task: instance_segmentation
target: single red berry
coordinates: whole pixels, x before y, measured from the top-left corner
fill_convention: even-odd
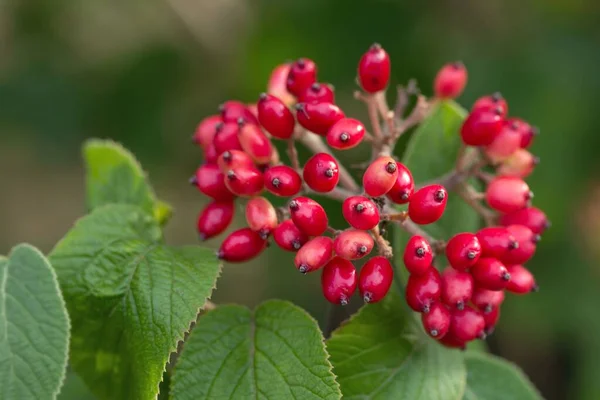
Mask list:
[[[410,275],[406,288],[406,300],[408,304],[414,311],[426,313],[430,312],[432,304],[438,302],[441,296],[441,278],[439,272],[435,267],[431,266],[424,275]]]
[[[240,167],[229,170],[225,175],[225,185],[231,192],[239,196],[254,196],[259,194],[262,192],[264,185],[264,181],[263,174],[255,167]]]
[[[475,146],[487,146],[491,144],[500,132],[504,124],[501,110],[497,109],[492,111],[479,111],[471,112],[464,121],[461,130],[461,136],[462,140],[466,145]]]
[[[334,250],[337,255],[348,260],[353,260],[362,258],[370,253],[374,246],[374,240],[368,232],[361,230],[351,229],[347,229],[336,236],[334,240]]]
[[[291,67],[291,63],[286,63],[278,65],[274,68],[270,76],[267,87],[267,93],[281,100],[285,105],[290,106],[295,102],[295,97],[288,91],[286,86],[289,73]]]
[[[539,129],[530,125],[530,124],[523,120],[522,119],[513,117],[509,119],[509,123],[513,124],[521,134],[521,142],[520,144],[521,148],[528,148],[532,144],[533,140],[539,133]]]
[[[537,291],[538,287],[535,281],[533,274],[526,268],[519,264],[510,266],[506,268],[511,275],[511,280],[508,284],[506,288],[507,291],[517,294],[525,294]]]
[[[479,230],[476,234],[481,246],[481,257],[495,258],[501,261],[505,260],[509,252],[513,251],[519,247],[519,245],[515,237],[504,227],[486,227]]]
[[[225,179],[224,175],[215,164],[204,164],[197,169],[195,175],[189,181],[194,185],[204,194],[216,200],[223,201],[231,200],[236,196],[229,190],[225,184]]]
[[[511,276],[504,264],[498,260],[493,258],[484,258],[479,259],[477,263],[471,268],[471,273],[476,285],[479,287],[490,290],[501,290],[505,289],[511,279]]]
[[[437,74],[434,81],[434,90],[436,97],[444,99],[453,99],[461,95],[466,85],[468,76],[466,68],[462,62],[453,62],[443,66]]]
[[[298,97],[298,101],[304,103],[319,103],[324,102],[331,103],[335,103],[334,87],[329,84],[317,83],[315,82],[300,93]]]
[[[258,112],[258,119],[265,130],[270,133],[273,137],[281,139],[289,139],[293,134],[295,126],[295,119],[292,113],[286,105],[277,97],[264,93],[262,93],[257,104]]]
[[[335,123],[329,130],[326,137],[328,145],[333,148],[340,150],[346,150],[355,147],[363,140],[365,133],[365,126],[359,121],[352,118],[342,118]]]
[[[506,101],[500,93],[496,92],[495,94],[483,96],[476,100],[470,112],[483,111],[490,111],[494,110],[499,109],[502,117],[506,117],[508,113],[508,105]]]
[[[212,164],[216,163],[218,158],[218,154],[216,148],[212,142],[209,146],[204,149],[203,150],[204,158],[204,162],[208,164]]]
[[[239,127],[237,122],[227,122],[218,126],[214,138],[213,142],[218,155],[226,151],[231,150],[243,150],[238,137]]]
[[[273,232],[273,238],[277,245],[284,250],[295,252],[299,250],[309,239],[309,237],[297,227],[291,219],[289,219],[280,223]]]
[[[486,200],[489,206],[494,209],[504,213],[512,212],[526,207],[534,196],[526,182],[519,178],[507,177],[495,177],[488,185],[486,192]]]
[[[399,162],[396,162],[398,171],[398,175],[394,184],[390,190],[387,194],[387,197],[392,201],[397,204],[405,204],[409,202],[412,195],[414,191],[414,180],[410,171],[405,165]]]
[[[385,195],[394,185],[398,176],[398,167],[396,161],[392,158],[388,156],[380,156],[368,166],[363,176],[363,186],[365,191],[369,196],[378,197]]]
[[[505,226],[512,225],[523,225],[529,227],[535,234],[541,234],[552,225],[551,224],[544,212],[535,207],[528,207],[501,216],[499,221],[501,225]]]
[[[252,112],[247,108],[246,104],[234,100],[223,102],[219,107],[219,111],[224,122],[229,122],[236,123],[239,119],[243,119],[249,123],[258,124],[258,121]]]
[[[417,191],[411,196],[408,211],[409,218],[418,225],[430,224],[440,219],[443,214],[446,207],[448,194],[444,187],[440,185],[435,184],[423,187]]]
[[[264,197],[254,197],[248,201],[246,205],[245,214],[248,225],[251,229],[259,234],[265,240],[277,226],[278,224],[276,211],[273,205]]]
[[[284,165],[279,165],[267,169],[264,174],[264,180],[265,188],[270,192],[278,196],[285,197],[295,196],[300,190],[302,185],[302,180],[299,174],[291,167]]]
[[[323,207],[316,201],[306,197],[295,197],[289,204],[289,206],[291,217],[296,226],[305,233],[310,236],[318,236],[322,234],[326,231],[328,224],[328,217]]]
[[[366,303],[374,303],[378,302],[384,298],[388,292],[392,284],[394,271],[388,259],[382,256],[375,256],[368,260],[361,269],[358,281],[359,292],[361,296]]]
[[[299,124],[309,131],[322,136],[325,136],[333,125],[340,120],[345,117],[344,112],[335,104],[322,102],[324,103],[297,103],[295,107],[297,111],[296,117]]]
[[[357,286],[357,282],[356,269],[350,261],[339,257],[334,257],[324,266],[321,277],[322,290],[325,298],[331,303],[344,305],[348,304],[349,300],[355,291]]]
[[[241,123],[238,136],[242,149],[253,159],[256,164],[267,164],[271,159],[273,147],[269,138],[264,133],[261,128],[257,125],[246,123]]]
[[[499,321],[500,315],[500,307],[497,307],[489,313],[485,313],[483,314],[485,325],[485,334],[489,336],[490,335],[492,334],[498,321]]]
[[[451,348],[455,348],[463,350],[467,349],[466,348],[466,342],[458,339],[450,329],[445,336],[438,340],[439,343],[446,347]]]
[[[201,242],[213,237],[223,232],[230,224],[233,218],[234,212],[234,205],[233,201],[212,201],[203,209],[198,218],[197,227]]]
[[[367,230],[373,229],[380,222],[379,211],[376,204],[371,200],[363,196],[353,196],[345,199],[342,205],[342,212],[344,217],[349,224],[356,229]]]
[[[482,288],[476,288],[473,293],[472,298],[472,303],[480,310],[485,314],[489,314],[500,306],[504,300],[505,296],[504,291],[500,290],[489,290]]]
[[[412,274],[420,275],[426,273],[431,266],[433,261],[433,251],[428,241],[424,237],[417,235],[413,235],[409,240],[404,250],[403,259],[406,269]]]
[[[303,274],[317,270],[321,268],[327,264],[333,256],[333,242],[331,238],[323,236],[318,236],[310,240],[299,249],[295,257],[295,266]]]
[[[336,160],[332,155],[325,153],[317,153],[308,160],[304,166],[303,171],[303,176],[304,180],[309,187],[316,192],[324,193],[332,191],[336,186],[339,180],[339,168]]]
[[[423,326],[428,335],[438,340],[444,337],[447,333],[450,327],[451,313],[445,305],[441,303],[432,304],[428,313],[423,313],[421,317]]]
[[[504,160],[502,164],[497,167],[496,171],[499,176],[506,176],[515,177],[523,179],[530,175],[535,167],[540,161],[539,157],[535,156],[525,149],[519,149],[511,155],[508,159]]]
[[[445,252],[450,265],[457,270],[465,270],[474,265],[478,260],[481,255],[482,251],[481,245],[476,235],[469,232],[463,232],[455,235],[447,242]]]
[[[198,144],[202,149],[207,149],[210,144],[212,144],[218,125],[222,123],[223,121],[220,115],[215,115],[204,118],[197,127],[192,139],[194,143]]]
[[[503,260],[507,265],[518,264],[523,264],[532,258],[536,250],[537,244],[541,238],[540,235],[534,233],[527,227],[523,225],[511,225],[506,228],[515,238],[519,244],[518,248],[507,253]]]
[[[472,297],[474,285],[473,277],[467,272],[457,270],[451,267],[446,267],[441,274],[442,288],[441,297],[443,302],[449,306],[462,310]]]
[[[306,89],[316,82],[317,74],[317,67],[313,60],[306,58],[300,58],[291,64],[286,83],[286,87],[288,91],[297,97]]]
[[[507,159],[517,151],[520,149],[521,135],[516,126],[513,124],[507,121],[501,130],[490,145],[485,148],[485,153],[494,164],[502,162]]]
[[[229,262],[244,262],[254,258],[260,254],[266,247],[267,243],[260,235],[249,228],[243,228],[233,232],[224,239],[217,253],[217,258]]]
[[[478,338],[485,338],[485,321],[483,316],[480,312],[469,306],[468,306],[461,310],[456,309],[451,312],[451,322],[449,332],[459,340],[464,342],[468,342]]]
[[[217,164],[221,172],[226,173],[230,170],[241,167],[253,167],[254,163],[252,159],[246,152],[238,150],[228,150],[220,154],[217,159]]]
[[[358,76],[360,84],[364,91],[370,93],[378,92],[384,90],[387,86],[390,78],[391,68],[391,64],[389,56],[387,53],[379,44],[376,43],[371,46],[367,52],[363,54],[359,62],[358,69]]]

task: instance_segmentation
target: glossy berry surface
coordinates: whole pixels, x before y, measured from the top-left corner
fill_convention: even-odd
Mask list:
[[[379,197],[384,195],[389,192],[394,185],[398,176],[398,167],[395,160],[388,156],[381,156],[376,159],[368,166],[363,175],[363,188],[368,195],[374,197]]]
[[[259,234],[265,240],[278,225],[276,210],[269,200],[263,197],[254,197],[249,200],[246,205],[245,214],[248,225],[251,229]]]
[[[550,227],[550,222],[544,212],[535,207],[527,207],[514,212],[502,215],[499,220],[500,224],[504,226],[515,225],[523,225],[527,227],[537,234],[542,234],[546,229]]]
[[[254,167],[254,162],[246,152],[238,150],[227,150],[219,155],[216,162],[221,172],[225,174],[230,170],[241,167]]]
[[[371,252],[374,246],[374,241],[371,235],[366,231],[354,229],[347,229],[335,237],[334,242],[334,250],[337,255],[348,260],[353,260],[363,258]]]
[[[296,106],[297,113],[296,115],[298,123],[303,127],[309,131],[322,136],[325,136],[333,125],[346,116],[341,109],[336,105],[331,103],[297,103]]]
[[[393,279],[393,269],[388,259],[382,256],[375,256],[368,260],[361,269],[358,282],[359,292],[361,296],[366,303],[374,303],[378,302],[384,298],[390,289]]]
[[[225,185],[231,192],[239,196],[246,196],[246,197],[258,195],[264,189],[264,181],[263,174],[255,167],[240,167],[229,170],[225,175]]]
[[[194,177],[192,177],[190,181],[204,194],[216,200],[224,201],[231,200],[236,196],[225,186],[225,177],[216,164],[204,164],[198,168]]]
[[[351,262],[345,259],[338,257],[334,257],[326,264],[322,271],[321,280],[322,290],[325,298],[331,303],[336,304],[346,305],[353,294],[356,290],[357,284],[357,277],[355,268]]]
[[[391,70],[391,64],[389,56],[385,50],[378,44],[373,44],[366,53],[364,53],[359,62],[358,69],[358,76],[360,84],[364,91],[370,93],[374,93],[382,90],[386,88],[389,81]]]
[[[476,288],[473,293],[472,299],[472,303],[481,311],[485,314],[489,313],[496,309],[501,305],[505,298],[504,291],[489,290],[481,288]]]
[[[485,194],[487,203],[491,208],[504,213],[508,213],[525,208],[533,197],[533,194],[530,190],[526,182],[519,178],[507,177],[497,177],[489,183]]]
[[[192,140],[202,148],[205,149],[209,147],[212,144],[217,128],[223,121],[220,115],[214,115],[205,118],[200,122],[195,131]]]
[[[274,240],[277,245],[284,250],[293,252],[297,251],[309,240],[309,236],[307,235],[298,228],[290,218],[280,223],[274,230],[272,234]]]
[[[518,247],[518,243],[515,237],[504,227],[486,227],[479,230],[476,234],[481,246],[481,256],[486,257],[495,258],[500,260],[504,260],[508,252],[512,251]]]
[[[258,122],[251,110],[247,108],[247,105],[239,101],[231,100],[223,103],[219,106],[219,110],[222,118],[224,122],[229,123],[227,122],[237,123],[241,118],[251,124],[258,124]]]
[[[387,196],[391,201],[397,204],[405,204],[409,202],[412,195],[414,191],[414,180],[412,175],[409,169],[403,164],[399,162],[396,162],[398,173],[396,180],[392,188],[388,191]]]
[[[451,267],[446,267],[441,274],[442,288],[441,299],[445,304],[452,308],[462,309],[470,300],[472,296],[474,287],[474,280],[470,273],[462,271],[459,271]]]
[[[203,149],[204,161],[208,164],[212,164],[216,163],[219,155],[214,145],[214,143],[211,143],[207,148]]]
[[[495,327],[499,320],[500,316],[500,307],[493,309],[490,313],[485,313],[483,314],[485,325],[485,334],[488,335],[492,334],[495,328]]]
[[[521,178],[523,179],[529,176],[533,171],[536,165],[540,163],[540,159],[525,149],[519,149],[499,165],[496,171],[499,176],[507,176]]]
[[[432,304],[428,313],[423,313],[421,317],[423,327],[427,334],[433,338],[438,339],[438,340],[444,337],[447,333],[450,327],[451,317],[451,313],[445,305],[441,303]]]
[[[243,151],[247,153],[252,158],[256,164],[265,164],[269,162],[271,158],[273,149],[270,139],[265,135],[261,128],[257,125],[247,123],[239,127],[238,138]]]
[[[449,330],[445,336],[440,339],[439,338],[439,343],[445,347],[450,348],[464,350],[466,349],[466,342],[457,338],[451,330]]]
[[[358,120],[351,118],[342,118],[335,123],[329,130],[327,133],[326,140],[330,147],[340,150],[344,150],[352,148],[358,145],[363,140],[365,133],[365,126]]]
[[[295,124],[295,119],[292,113],[286,105],[277,97],[263,93],[260,96],[257,104],[258,114],[258,119],[263,128],[274,137],[280,139],[288,139],[293,135]]]
[[[463,123],[461,130],[461,137],[464,144],[472,146],[487,146],[491,144],[502,129],[504,125],[503,116],[496,110],[494,111],[476,111],[469,114]]]
[[[482,314],[478,311],[468,305],[462,310],[453,310],[451,316],[450,333],[460,341],[466,342],[471,341],[479,337],[485,337],[485,321]]]
[[[318,236],[310,240],[299,249],[295,257],[295,265],[299,272],[304,273],[312,272],[325,266],[333,256],[333,242],[331,238],[323,236]]]
[[[326,231],[328,224],[328,217],[323,207],[318,203],[316,201],[306,197],[295,197],[289,204],[290,215],[296,226],[306,234],[310,236],[319,236]]]
[[[438,302],[441,296],[441,278],[437,269],[432,266],[422,275],[410,275],[407,283],[405,295],[407,303],[414,311],[426,313],[430,311],[432,304]]]
[[[342,207],[342,212],[344,217],[349,224],[356,229],[369,230],[374,228],[379,223],[380,219],[379,211],[376,204],[371,200],[363,196],[353,196],[344,200]]]
[[[505,118],[508,113],[508,104],[502,95],[498,92],[490,95],[483,96],[477,99],[472,107],[471,112],[482,111],[489,111],[500,110],[500,115]]]
[[[455,62],[444,65],[437,74],[434,81],[434,90],[436,97],[446,99],[453,99],[461,95],[467,83],[468,74],[465,66],[460,62]]]
[[[507,284],[506,290],[515,294],[526,294],[538,290],[533,274],[526,268],[523,266],[518,264],[507,267],[508,271],[511,275],[511,281]]]
[[[290,69],[291,69],[291,63],[285,63],[277,66],[273,69],[269,78],[267,85],[267,93],[281,100],[286,106],[291,106],[295,101],[295,97],[287,89],[287,81]]]
[[[499,260],[492,258],[484,258],[479,259],[477,263],[471,268],[471,273],[477,287],[479,287],[490,290],[502,290],[506,288],[511,278],[511,276],[506,267]]]
[[[421,188],[412,195],[409,203],[408,212],[410,219],[417,224],[430,224],[440,219],[443,214],[446,207],[448,194],[443,186],[434,184]]]
[[[512,124],[507,122],[492,142],[492,143],[485,148],[485,153],[490,160],[495,164],[503,161],[507,159],[518,150],[520,149],[521,137],[520,133],[516,127]]]
[[[539,130],[520,118],[512,118],[508,121],[516,126],[521,134],[521,148],[528,148],[532,144],[535,137],[539,134]]]
[[[217,155],[229,150],[243,150],[240,143],[238,136],[239,130],[239,126],[237,122],[227,122],[223,124],[218,126],[214,138],[213,143],[216,149]]]
[[[249,228],[243,228],[233,232],[223,240],[220,248],[217,253],[217,257],[222,260],[230,262],[244,262],[254,258],[260,254],[266,247],[267,242],[259,236],[260,235]]]
[[[300,191],[302,184],[302,180],[299,174],[291,167],[284,165],[269,167],[264,173],[264,187],[270,192],[278,196],[285,197],[295,196]]]
[[[503,260],[507,265],[518,264],[523,264],[531,259],[535,253],[537,243],[540,239],[539,235],[534,233],[527,227],[523,225],[511,225],[506,228],[514,237],[519,245],[517,248],[507,253]]]
[[[445,251],[447,259],[452,267],[458,270],[466,270],[475,264],[478,260],[482,252],[481,245],[475,234],[467,232],[463,232],[455,235],[447,242]]]
[[[289,92],[296,96],[298,96],[306,89],[316,82],[317,78],[317,66],[313,60],[306,58],[300,58],[291,64],[286,83],[286,87]]]
[[[403,257],[404,264],[409,273],[420,275],[426,273],[431,266],[433,261],[433,251],[428,241],[420,235],[414,235],[409,240],[404,250]]]
[[[197,225],[198,233],[201,241],[203,241],[213,237],[223,232],[230,224],[234,215],[234,205],[233,201],[211,201],[201,212],[198,218]]]
[[[324,193],[329,192],[335,188],[339,180],[339,168],[335,159],[332,155],[325,153],[317,153],[308,160],[304,166],[303,171],[303,178],[307,185],[314,191]]]
[[[332,85],[320,83],[314,83],[300,93],[298,97],[298,101],[304,103],[319,103],[323,102],[330,103],[335,103],[335,98],[334,89]]]

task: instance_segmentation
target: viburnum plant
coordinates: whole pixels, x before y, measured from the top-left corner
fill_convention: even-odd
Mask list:
[[[505,292],[520,295],[538,290],[533,274],[523,265],[534,255],[540,236],[550,223],[543,212],[532,205],[533,194],[525,180],[539,160],[527,150],[538,130],[519,118],[509,117],[507,102],[497,93],[479,98],[468,113],[453,101],[467,84],[467,69],[460,63],[445,64],[435,77],[431,99],[420,93],[414,81],[396,89],[396,104],[391,108],[386,95],[391,73],[390,57],[380,45],[372,45],[359,60],[356,99],[365,104],[369,123],[347,116],[335,101],[334,87],[318,80],[316,62],[306,58],[277,66],[255,104],[231,100],[220,105],[218,114],[202,119],[192,139],[203,150],[203,161],[190,182],[211,199],[197,218],[197,230],[203,242],[225,232],[238,212],[243,213],[248,226],[232,231],[220,243],[217,252],[196,245],[177,247],[166,245],[162,231],[171,214],[170,206],[158,199],[134,156],[113,141],[91,140],[84,145],[88,214],[79,220],[51,252],[48,259],[28,244],[15,247],[8,258],[0,258],[0,362],[0,399],[44,399],[58,396],[67,362],[99,399],[154,399],[159,395],[179,399],[465,399],[538,399],[542,397],[517,367],[486,352],[481,342],[497,325]],[[331,332],[322,333],[313,317],[289,302],[270,300],[252,310],[236,305],[217,305],[209,301],[224,262],[249,262],[273,244],[294,254],[293,266],[304,275],[320,274],[323,296],[335,309],[359,298],[367,305]],[[369,151],[359,165],[342,164],[343,151],[359,147]],[[336,225],[330,207],[322,205],[326,198],[337,200],[345,223]],[[299,156],[297,145],[313,153],[307,158]]]

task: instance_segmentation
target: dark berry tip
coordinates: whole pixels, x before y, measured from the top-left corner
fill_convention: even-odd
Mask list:
[[[300,68],[304,68],[306,64],[306,60],[304,58],[300,58],[296,60],[295,64]]]
[[[540,242],[542,238],[541,235],[537,234],[535,234],[534,236],[533,234],[531,241],[532,239],[532,242],[537,244],[538,243]]]
[[[261,92],[259,96],[259,100],[263,101],[267,100],[269,95],[265,92]]]
[[[532,191],[528,191],[525,195],[526,200],[530,200],[534,198],[534,192]]]
[[[435,329],[431,329],[429,332],[429,334],[433,337],[437,337],[439,333],[439,331]]]
[[[494,102],[498,102],[502,100],[503,98],[502,94],[500,92],[496,92],[491,95],[491,98]]]
[[[216,255],[217,259],[222,260],[223,260],[224,256],[224,252],[222,250],[218,250],[216,253]]]
[[[367,253],[368,249],[369,248],[365,245],[361,245],[358,249],[358,254],[362,255]]]
[[[552,224],[550,220],[547,220],[544,225],[544,230],[551,228]]]
[[[534,156],[532,161],[533,165],[538,165],[541,161],[540,157],[538,156]]]
[[[378,43],[376,42],[372,44],[369,49],[370,50],[372,51],[381,49],[383,47]]]
[[[519,123],[516,121],[512,121],[510,124],[510,129],[515,131],[518,130],[519,127]]]
[[[402,196],[400,196],[403,201],[407,201],[409,198],[410,197],[407,191],[403,191],[401,195]]]
[[[331,178],[334,176],[334,170],[330,168],[329,167],[326,171],[325,169],[325,173],[324,173],[326,177]]]
[[[345,132],[342,132],[340,135],[339,140],[342,142],[347,142],[350,138],[349,134]]]
[[[298,250],[302,247],[300,242],[296,240],[295,239],[292,243],[292,247],[296,250]]]
[[[477,254],[475,251],[468,251],[466,255],[469,260],[471,260],[475,259],[475,258]]]
[[[199,239],[202,243],[203,242],[207,240],[207,236],[206,234],[201,232],[200,234],[199,232]]]
[[[365,303],[370,303],[372,301],[372,297],[371,293],[367,292],[363,295],[363,299]]]
[[[485,340],[487,336],[485,332],[486,331],[481,331],[478,336],[479,339],[484,340]]]
[[[289,204],[289,208],[293,211],[297,210],[299,207],[299,205],[297,201],[296,200],[292,200]]]
[[[386,168],[386,171],[391,174],[395,173],[397,170],[397,164],[394,162],[388,162],[388,163],[385,168]]]
[[[219,113],[223,113],[225,111],[226,107],[224,103],[221,103],[218,107],[218,111]]]
[[[191,185],[195,185],[194,186],[198,184],[198,181],[197,176],[193,175],[195,176],[190,177],[188,181]]]
[[[226,175],[229,180],[234,180],[236,179],[236,175],[234,171],[233,170],[229,170]]]
[[[264,240],[266,240],[269,236],[270,235],[270,231],[267,229],[261,229],[258,233],[260,238]]]
[[[430,312],[430,307],[429,305],[425,305],[423,306],[422,307],[422,313],[426,314]]]
[[[494,108],[493,111],[496,115],[501,116],[504,112],[503,108],[499,106],[498,106]]]
[[[539,292],[540,288],[537,284],[534,284],[531,289],[531,292]]]
[[[298,269],[302,274],[306,274],[307,273],[309,268],[308,269],[308,265],[304,264],[301,264]]]
[[[242,127],[243,126],[246,124],[246,120],[243,117],[239,117],[237,120],[237,122],[238,126]]]
[[[348,304],[348,300],[344,297],[341,297],[339,303],[342,306],[346,306]]]
[[[493,309],[492,305],[488,304],[487,304],[484,309],[483,312],[486,314],[492,313]]]
[[[223,128],[225,124],[223,123],[225,122],[217,122],[219,123],[215,124],[215,129],[216,133],[220,132]]]
[[[224,161],[229,162],[232,160],[232,155],[231,151],[227,150],[228,151],[223,152],[222,156]]]
[[[365,209],[365,206],[361,203],[355,205],[355,209],[358,213],[362,213]]]
[[[281,183],[280,179],[276,177],[271,180],[272,187],[273,185],[275,188],[279,188],[279,187]]]
[[[452,67],[456,69],[461,69],[465,68],[464,63],[461,61],[456,61],[452,63]]]
[[[318,82],[313,83],[310,87],[310,89],[314,92],[318,92],[320,90],[321,86]]]
[[[511,279],[511,274],[509,272],[505,271],[504,273],[503,271],[502,277],[501,275],[502,280],[506,281],[510,281]]]
[[[418,247],[415,252],[416,256],[420,258],[421,258],[425,255],[426,249],[423,247]]]
[[[485,332],[488,337],[494,333],[495,329],[496,328],[492,326],[485,330]]]
[[[446,193],[445,190],[440,189],[436,191],[434,195],[434,199],[438,202],[442,202],[445,198],[446,197]]]
[[[300,111],[304,110],[305,106],[305,103],[299,103],[295,104],[294,108],[299,111]]]
[[[458,301],[456,304],[456,308],[459,310],[463,310],[465,306],[464,302],[462,301]]]
[[[519,248],[519,244],[518,241],[514,240],[511,240],[508,245],[509,250],[514,250]]]

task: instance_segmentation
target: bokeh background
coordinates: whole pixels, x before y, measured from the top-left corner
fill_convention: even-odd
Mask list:
[[[176,212],[167,230],[168,241],[175,244],[196,243],[195,218],[206,200],[186,182],[201,160],[199,151],[189,140],[199,119],[215,112],[218,104],[228,98],[255,101],[274,65],[304,55],[319,63],[321,80],[335,84],[339,101],[348,114],[364,116],[363,107],[352,99],[357,60],[373,41],[380,42],[392,56],[394,84],[417,78],[424,93],[430,93],[434,73],[445,61],[463,60],[469,69],[469,84],[459,102],[468,107],[479,96],[499,89],[509,101],[511,114],[525,118],[542,128],[532,150],[543,160],[530,179],[537,206],[545,210],[553,222],[530,265],[541,287],[540,293],[517,299],[512,295],[503,307],[502,323],[489,341],[491,350],[521,365],[548,399],[600,399],[600,183],[598,179],[600,63],[600,2],[589,0],[455,0],[451,1],[245,0],[130,0],[81,1],[3,0],[0,5],[0,253],[6,254],[12,245],[26,240],[48,252],[84,211],[83,169],[80,153],[81,142],[90,137],[113,138],[132,150],[148,171],[160,197],[174,204]],[[290,256],[272,249],[251,264],[226,266],[214,299],[218,302],[239,302],[253,306],[265,298],[278,297],[296,301],[324,324],[327,307],[319,292],[319,276],[300,277],[292,268]],[[80,381],[70,373],[61,399],[89,399]],[[206,245],[217,246],[218,239]]]

